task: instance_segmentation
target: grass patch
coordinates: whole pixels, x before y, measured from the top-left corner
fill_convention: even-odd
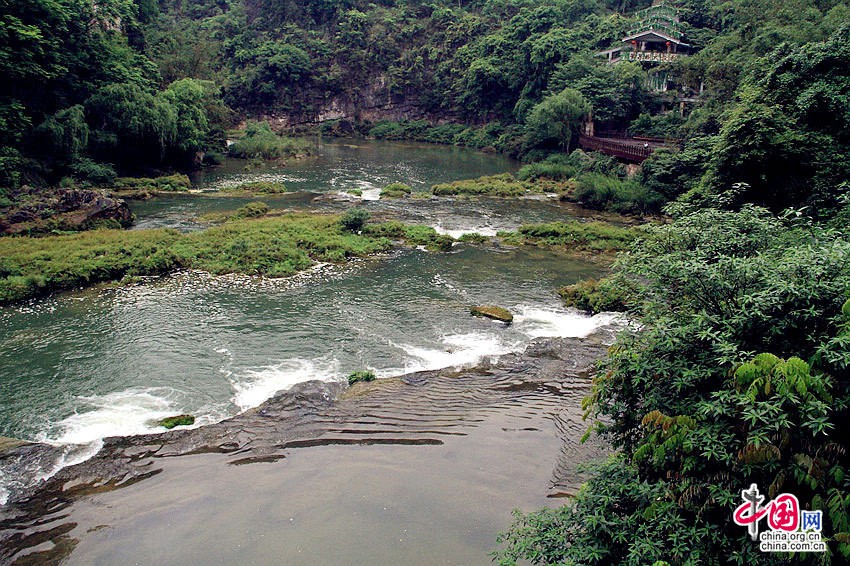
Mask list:
[[[255,194],[282,194],[288,192],[288,190],[284,183],[280,182],[266,181],[256,181],[252,182],[244,183],[226,192],[245,192]]]
[[[246,159],[260,158],[269,160],[304,155],[312,155],[315,151],[315,147],[310,141],[282,136],[273,132],[267,122],[257,122],[249,121],[246,126],[245,135],[228,147],[228,156]]]
[[[284,216],[254,220],[239,219],[199,232],[184,234],[169,229],[134,231],[104,230],[39,238],[21,237],[0,239],[0,304],[16,301],[52,292],[130,276],[163,274],[182,268],[202,269],[216,274],[233,273],[257,274],[275,277],[289,275],[309,267],[315,261],[338,261],[390,250],[393,244],[389,239],[378,235],[349,233],[341,229],[337,216],[290,214]]]
[[[432,193],[437,196],[467,195],[474,196],[515,197],[533,194],[560,193],[567,189],[568,185],[564,182],[547,179],[538,179],[534,181],[522,181],[517,179],[509,173],[488,176],[484,176],[474,179],[456,181],[449,183],[439,184],[432,186]]]
[[[431,227],[405,225],[399,222],[365,225],[361,231],[353,232],[343,227],[340,216],[297,213],[253,219],[237,218],[199,232],[185,234],[169,229],[131,231],[102,230],[37,238],[29,237],[0,238],[0,303],[8,303],[42,295],[55,291],[138,276],[164,274],[180,269],[199,269],[215,274],[235,273],[282,277],[310,267],[316,261],[340,262],[352,257],[362,257],[391,250],[397,241],[434,250],[449,250],[454,240],[448,236],[441,236]]]
[[[630,245],[640,233],[638,228],[621,227],[602,222],[585,222],[571,221],[529,225],[524,225],[514,232],[499,232],[498,236],[504,243],[512,245],[565,246],[578,251],[615,251],[624,249]]]
[[[380,198],[402,198],[411,194],[412,190],[410,186],[399,182],[395,182],[388,185],[380,191]]]
[[[427,249],[437,251],[447,251],[451,249],[454,242],[453,237],[446,235],[440,235],[433,227],[418,225],[406,225],[397,221],[391,221],[367,226],[364,232],[375,237],[386,238],[393,240],[402,241],[410,245],[423,246]]]

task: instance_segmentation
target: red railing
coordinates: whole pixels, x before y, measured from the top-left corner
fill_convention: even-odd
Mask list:
[[[593,151],[597,151],[629,161],[640,163],[649,157],[655,149],[649,146],[643,147],[627,143],[614,140],[604,140],[599,138],[584,136],[579,136],[579,145],[584,149]]]

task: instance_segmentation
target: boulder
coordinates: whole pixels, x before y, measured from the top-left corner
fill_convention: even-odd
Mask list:
[[[494,320],[509,324],[513,321],[513,316],[511,312],[504,308],[492,305],[483,305],[481,306],[475,306],[471,308],[471,314],[475,316],[485,317]]]
[[[33,234],[48,233],[54,230],[76,231],[99,227],[128,227],[133,221],[132,213],[124,200],[111,197],[98,190],[84,189],[34,190],[28,189],[17,206],[10,207],[0,218],[0,233],[11,234]]]

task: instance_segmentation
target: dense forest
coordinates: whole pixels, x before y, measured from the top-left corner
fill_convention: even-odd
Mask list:
[[[656,93],[648,87],[647,74],[660,71],[633,63],[610,65],[593,53],[615,44],[634,21],[630,14],[646,3],[583,1],[388,2],[377,4],[353,1],[265,2],[260,0],[147,2],[110,0],[100,3],[28,1],[4,4],[2,75],[2,186],[7,192],[23,184],[110,183],[115,174],[192,167],[205,151],[222,151],[226,128],[243,117],[268,118],[278,125],[313,123],[334,117],[365,124],[378,137],[404,137],[501,149],[535,161],[564,146],[564,132],[550,131],[551,118],[591,111],[598,128],[630,129],[634,132],[682,139],[681,152],[657,152],[643,169],[641,183],[653,208],[680,196],[699,207],[722,196],[725,201],[761,203],[776,211],[788,206],[815,205],[818,211],[836,206],[840,183],[848,177],[848,61],[850,8],[840,2],[680,1],[683,31],[696,54],[664,65],[690,93],[704,84],[704,96],[682,116],[673,103],[677,92]],[[569,109],[556,101],[570,97]],[[382,123],[391,118],[408,122]]]
[[[755,482],[771,493],[794,492],[810,509],[823,509],[830,552],[796,557],[813,562],[850,560],[850,300],[850,6],[837,0],[682,0],[676,3],[693,55],[654,67],[628,62],[612,65],[594,54],[619,43],[646,0],[381,0],[104,0],[3,0],[0,35],[0,205],[10,205],[24,187],[109,186],[117,176],[175,172],[193,167],[226,148],[227,131],[246,119],[267,121],[273,128],[437,142],[495,149],[524,159],[521,179],[576,180],[580,203],[602,209],[667,215],[669,222],[649,229],[616,263],[611,278],[576,294],[629,310],[644,331],[620,338],[601,368],[586,409],[594,430],[618,448],[617,455],[588,472],[590,480],[569,506],[519,516],[495,557],[503,562],[634,564],[772,563],[781,557],[762,553],[730,519],[743,488]],[[575,150],[575,136],[590,115],[598,129],[621,130],[679,140],[675,147],[655,151],[635,174],[616,161]],[[649,75],[663,71],[676,78],[679,92],[652,90]],[[676,102],[677,93],[702,94],[682,109]]]

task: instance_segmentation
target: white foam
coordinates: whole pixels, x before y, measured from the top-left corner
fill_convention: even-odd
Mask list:
[[[360,198],[365,201],[376,201],[380,199],[381,188],[365,188],[360,190],[362,193]]]
[[[520,345],[506,342],[499,334],[493,333],[474,332],[472,333],[447,335],[440,340],[445,346],[439,349],[420,347],[407,344],[397,345],[406,352],[409,357],[405,362],[404,373],[410,373],[418,371],[433,370],[454,367],[470,367],[478,364],[485,359],[494,361],[500,356],[516,350]]]
[[[486,237],[493,237],[497,235],[498,230],[491,226],[482,226],[453,228],[447,228],[438,223],[437,225],[433,227],[438,234],[450,236],[457,239],[466,234],[471,234],[476,233]]]
[[[54,444],[88,444],[109,436],[126,436],[160,432],[165,430],[154,423],[158,420],[173,415],[182,410],[175,400],[176,391],[168,388],[151,387],[134,389],[111,393],[105,395],[79,398],[82,404],[93,409],[75,413],[56,424],[59,433],[51,437],[46,434],[38,440]]]
[[[239,375],[231,374],[231,383],[235,393],[231,400],[236,405],[243,411],[258,406],[278,392],[289,388],[298,383],[311,380],[333,381],[342,379],[339,368],[339,362],[335,359],[328,360],[320,359],[313,360],[296,358],[285,360],[278,364],[264,367],[254,370],[246,370]]]
[[[584,337],[601,327],[609,324],[623,322],[622,316],[615,313],[602,313],[592,316],[588,316],[575,310],[565,309],[520,306],[514,308],[514,329],[532,338],[551,337]]]

